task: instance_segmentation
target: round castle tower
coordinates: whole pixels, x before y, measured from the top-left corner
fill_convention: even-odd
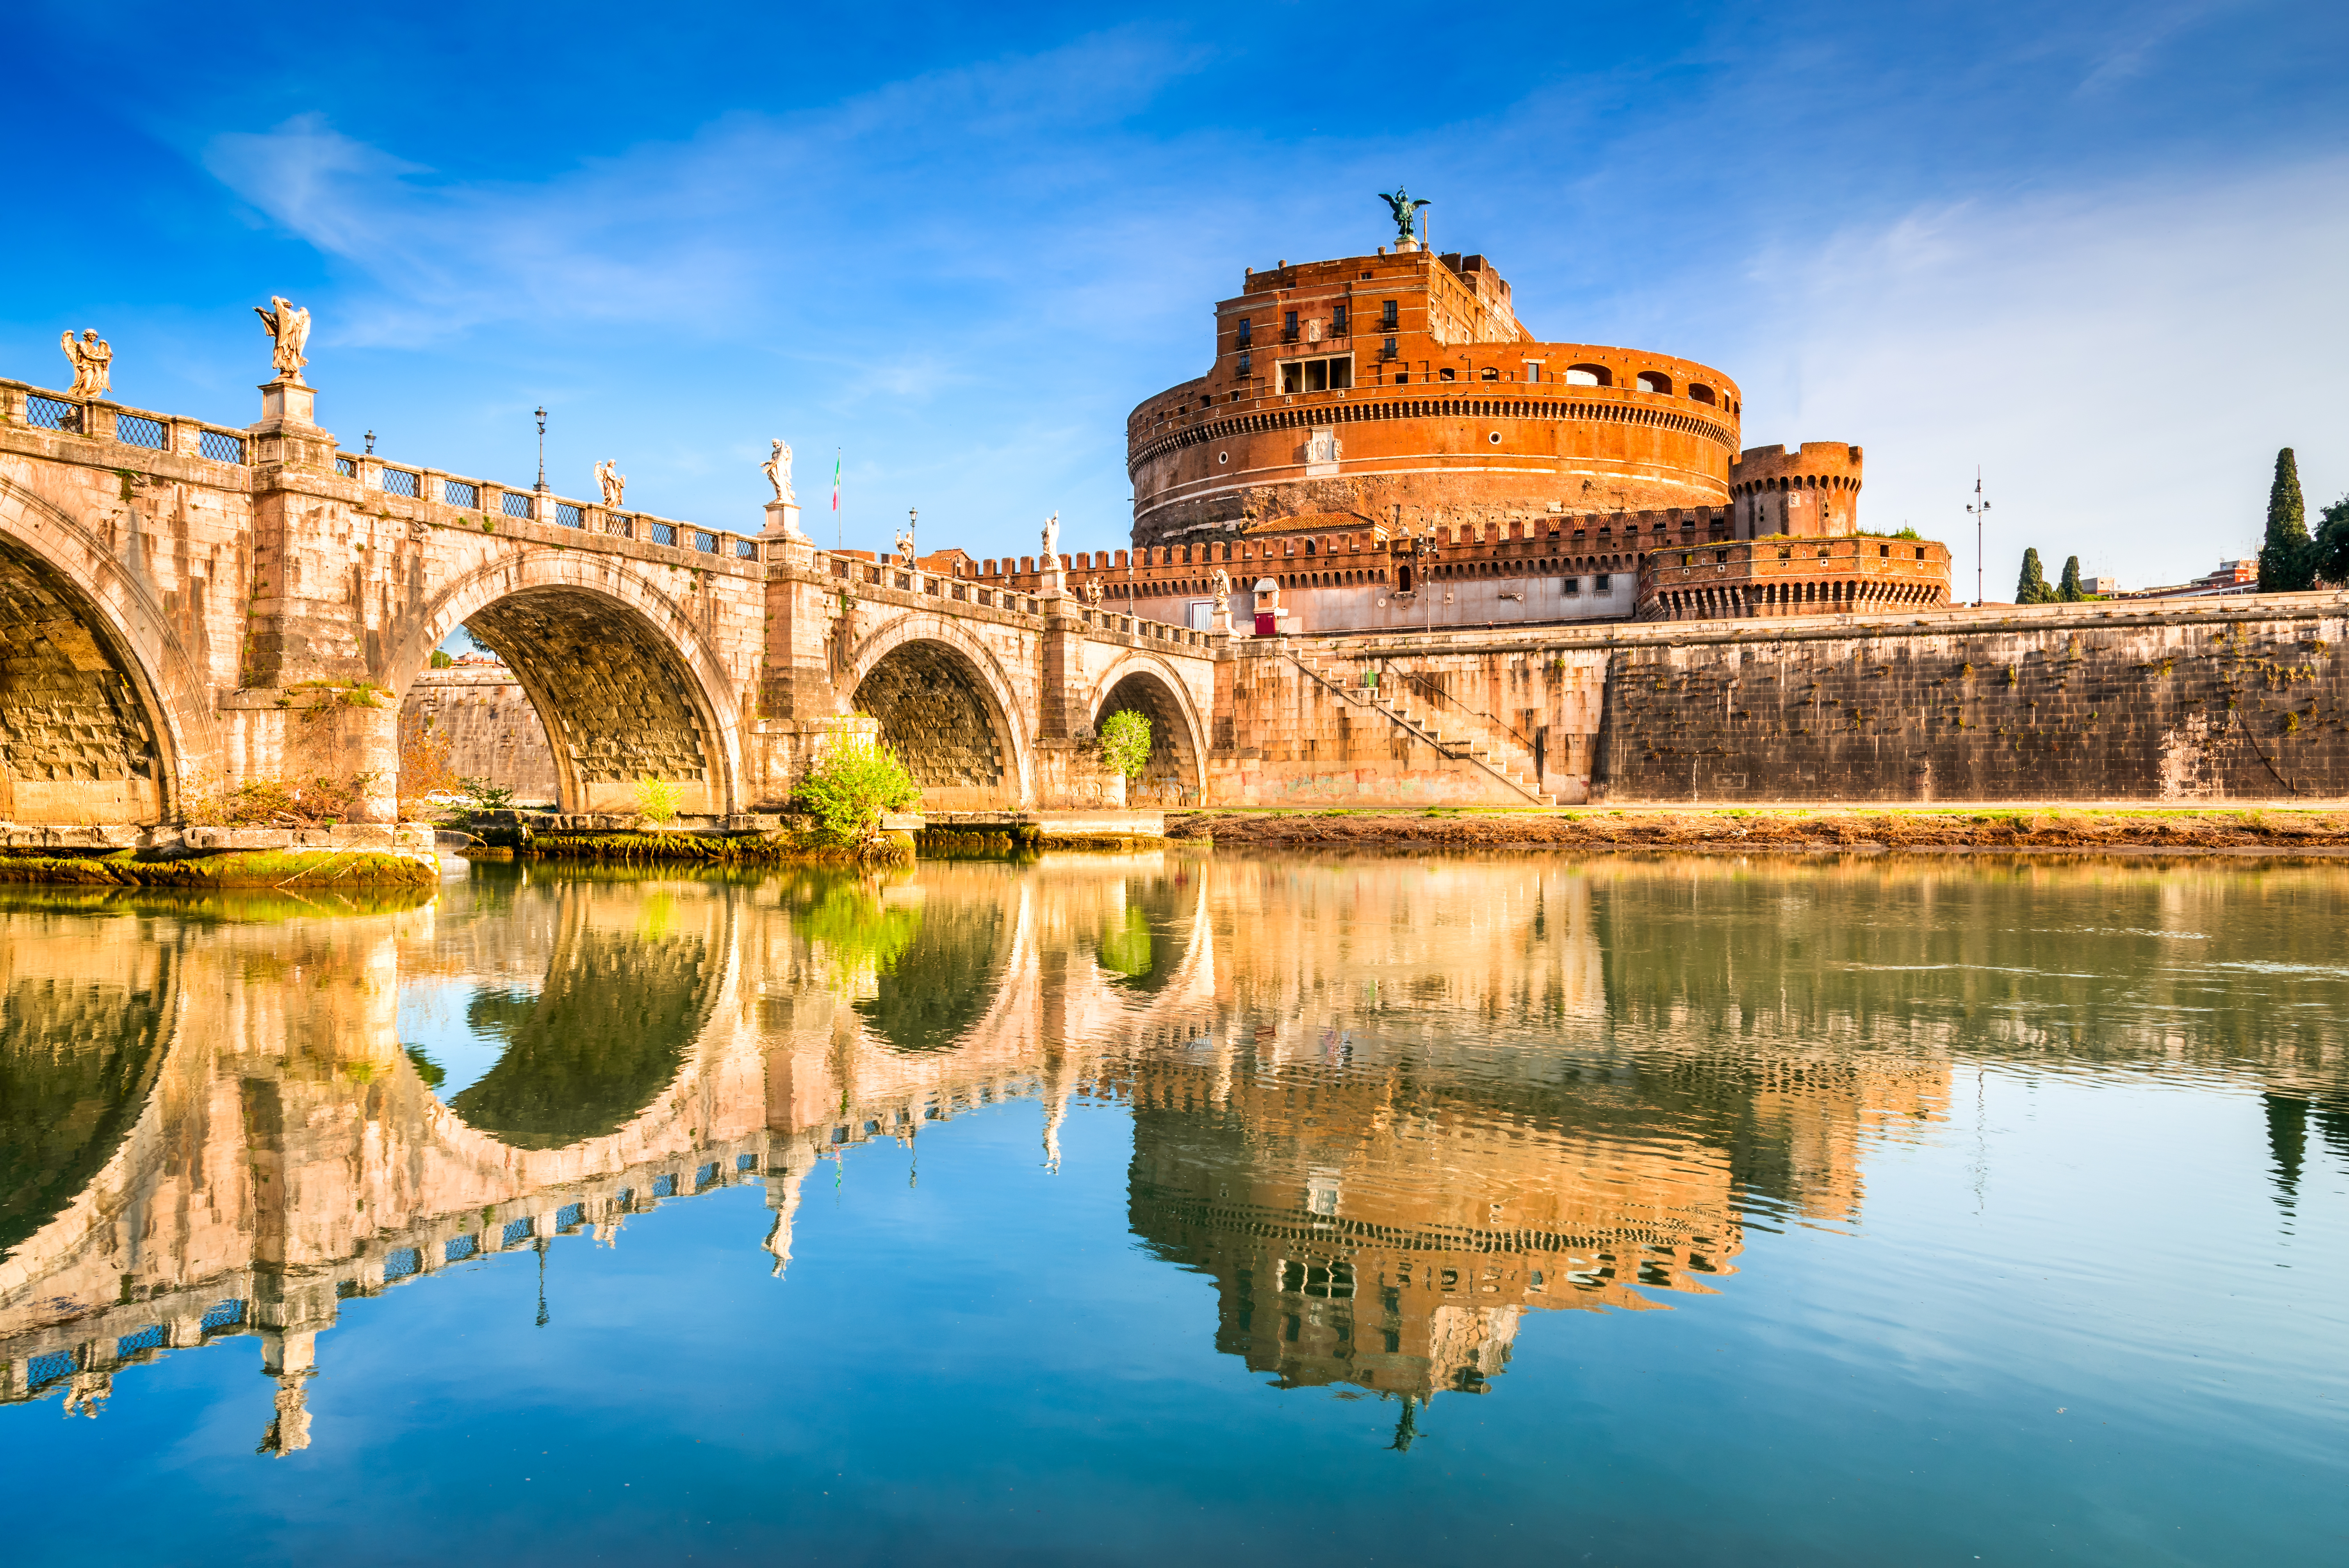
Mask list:
[[[1857,499],[1862,479],[1863,448],[1838,442],[1806,442],[1791,454],[1783,445],[1749,449],[1741,452],[1728,471],[1733,507],[1733,537],[1741,541],[1775,536],[1828,537],[1850,534],[1857,531]]]

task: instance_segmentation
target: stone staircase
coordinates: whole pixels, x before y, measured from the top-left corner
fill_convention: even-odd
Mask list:
[[[1359,687],[1326,669],[1319,655],[1283,649],[1297,667],[1350,704],[1375,711],[1413,738],[1427,744],[1447,758],[1475,764],[1533,804],[1557,806],[1557,798],[1540,789],[1528,758],[1519,757],[1514,745],[1505,743],[1475,717],[1455,710],[1438,713],[1435,704],[1403,689],[1402,685]]]

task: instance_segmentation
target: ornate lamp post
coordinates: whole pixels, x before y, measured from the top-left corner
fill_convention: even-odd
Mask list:
[[[1975,502],[1965,509],[1977,521],[1977,591],[1976,608],[1984,603],[1983,569],[1983,525],[1992,504],[1984,499],[1982,471],[1978,466]]]
[[[537,427],[538,449],[538,474],[535,490],[543,495],[548,489],[545,473],[543,446],[547,410],[541,405],[534,410]]]

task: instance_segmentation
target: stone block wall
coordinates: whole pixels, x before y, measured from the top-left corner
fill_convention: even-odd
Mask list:
[[[560,798],[555,762],[543,721],[513,673],[496,666],[460,666],[426,671],[411,686],[401,707],[402,738],[427,727],[450,738],[450,769],[460,778],[480,778],[513,791],[516,799],[528,803],[556,801]]]
[[[2333,593],[2216,602],[2194,610],[2142,611],[2110,605],[2044,606],[1992,615],[1960,612],[1857,628],[1789,622],[1764,639],[1715,634],[1620,647],[1614,654],[1598,783],[1609,800],[2209,800],[2337,798],[2349,792],[2349,672],[2341,652],[2349,605]]]
[[[1487,768],[1432,746],[1423,735],[1478,745],[1540,792],[1567,802],[1587,799],[1606,666],[1604,653],[1555,648],[1562,628],[1492,636],[1429,638],[1401,646],[1351,638],[1236,639],[1230,659],[1218,666],[1219,688],[1209,756],[1209,799],[1218,805],[1263,807],[1528,806],[1535,802]],[[1399,724],[1369,697],[1374,689],[1401,696],[1418,728]]]

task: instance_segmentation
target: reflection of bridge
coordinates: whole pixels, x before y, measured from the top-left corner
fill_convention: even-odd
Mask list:
[[[0,1344],[8,1400],[57,1394],[94,1411],[117,1369],[231,1336],[260,1335],[265,1368],[281,1378],[278,1418],[264,1446],[290,1449],[307,1441],[301,1386],[342,1298],[378,1293],[459,1264],[616,1228],[662,1202],[760,1178],[775,1213],[765,1243],[782,1271],[801,1181],[818,1161],[877,1137],[908,1139],[969,1109],[1027,1097],[1047,1101],[1046,1158],[1057,1158],[1057,1124],[1094,1047],[1212,996],[1212,940],[1189,918],[1147,991],[1039,939],[1040,927],[1123,906],[1132,865],[1106,864],[1042,909],[1035,879],[942,869],[926,890],[831,887],[793,909],[764,904],[727,885],[568,882],[549,901],[545,982],[493,1072],[446,1105],[427,1088],[397,1037],[395,999],[401,975],[469,970],[466,933],[440,939],[432,912],[171,933],[160,943],[93,943],[77,922],[5,914],[5,962],[13,1075],[36,1084],[42,1061],[69,1064],[105,1016],[155,1021],[115,1042],[106,1086],[75,1078],[30,1107],[45,1126],[0,1128],[0,1148],[47,1142],[78,1183],[41,1212],[0,1215]],[[955,941],[954,921],[917,922],[877,973],[868,944],[907,933],[901,915],[923,890],[961,913],[989,907],[1001,939],[984,956],[985,1002],[945,1040],[907,1047],[890,1033],[903,1020],[870,1006],[936,925]],[[602,1103],[624,1082],[642,1097],[616,1125],[549,1137],[547,1110]],[[613,1004],[610,937],[635,943],[641,1003],[600,1034],[589,1020]],[[642,1028],[660,1077],[637,1076],[612,1049]],[[80,1146],[56,1148],[57,1125],[84,1130]]]
[[[235,430],[0,382],[0,633],[17,651],[0,703],[0,819],[24,823],[133,823],[174,817],[198,781],[320,771],[373,775],[385,810],[398,774],[398,702],[439,645],[460,624],[505,656],[546,725],[565,808],[629,810],[639,777],[680,781],[686,810],[726,816],[774,807],[787,798],[815,736],[864,713],[904,749],[936,810],[1122,804],[1125,782],[1099,765],[1089,736],[1108,711],[1138,707],[1154,717],[1153,781],[1196,796],[1204,782],[1214,664],[1206,634],[1085,606],[1047,573],[1036,593],[980,584],[958,556],[916,569],[832,556],[780,526],[746,535],[350,454],[313,421],[310,387],[272,382],[258,423]]]

